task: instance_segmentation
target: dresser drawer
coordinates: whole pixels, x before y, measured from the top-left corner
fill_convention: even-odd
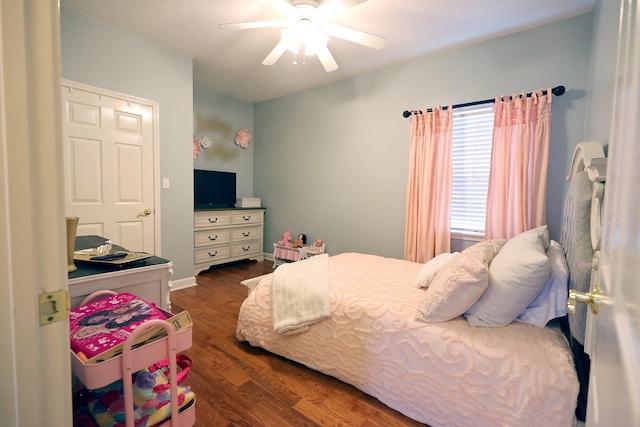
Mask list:
[[[232,225],[249,224],[262,224],[263,220],[263,211],[244,211],[242,212],[233,214],[231,220]]]
[[[241,228],[235,229],[231,231],[231,238],[232,242],[236,242],[259,239],[261,231],[261,227],[255,226],[257,227],[251,227]]]
[[[216,244],[228,243],[230,240],[230,234],[229,230],[219,230],[211,229],[213,230],[198,231],[193,234],[195,239],[194,246],[197,247],[208,246]]]
[[[231,215],[226,212],[218,214],[215,212],[208,211],[210,212],[196,212],[194,216],[194,228],[200,228],[218,226],[227,226],[231,224]]]
[[[254,254],[260,252],[261,249],[259,241],[248,241],[250,242],[245,242],[237,244],[233,244],[231,247],[231,256],[233,257]]]
[[[222,246],[214,246],[207,248],[200,249],[195,251],[195,264],[203,263],[207,263],[213,261],[218,261],[229,257],[229,245],[224,245]]]

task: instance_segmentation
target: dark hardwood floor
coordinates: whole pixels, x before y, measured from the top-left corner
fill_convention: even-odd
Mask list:
[[[171,292],[173,313],[188,309],[194,322],[192,347],[185,353],[193,358],[193,366],[184,384],[190,385],[196,394],[196,427],[239,426],[359,426],[367,427],[424,426],[383,405],[377,400],[336,379],[237,340],[235,334],[238,311],[248,291],[239,281],[274,271],[270,261],[254,262],[249,261],[216,268],[201,273],[196,279],[199,286]]]

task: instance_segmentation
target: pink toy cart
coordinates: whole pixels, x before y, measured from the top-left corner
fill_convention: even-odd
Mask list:
[[[178,403],[176,354],[191,347],[192,339],[192,327],[187,328],[176,333],[170,323],[164,320],[153,319],[136,328],[124,342],[122,354],[98,363],[86,363],[70,350],[71,357],[72,371],[88,390],[105,386],[122,378],[123,382],[126,422],[126,427],[134,427],[133,409],[132,374],[161,360],[169,359],[169,375],[171,399],[171,417],[158,425],[164,427],[187,427],[195,425],[195,401],[180,413]],[[136,348],[132,348],[138,336],[147,330],[154,327],[160,327],[165,329],[167,336]],[[111,291],[98,291],[86,297],[82,305],[98,298],[116,294]],[[163,311],[167,318],[173,317],[172,313]]]

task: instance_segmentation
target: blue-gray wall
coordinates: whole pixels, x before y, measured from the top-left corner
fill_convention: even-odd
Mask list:
[[[162,47],[145,39],[103,22],[69,10],[63,7],[61,13],[62,74],[63,78],[159,102],[160,176],[171,180],[171,188],[161,190],[161,212],[162,256],[172,261],[174,265],[173,280],[193,277],[193,182],[192,178],[193,90],[192,59]]]
[[[594,15],[594,32],[589,73],[589,80],[587,118],[585,125],[585,140],[596,140],[604,144],[610,144],[610,131],[612,116],[614,86],[616,78],[616,57],[618,46],[618,30],[621,6],[621,0],[599,0]]]
[[[403,110],[430,106],[454,104],[490,98],[500,95],[562,85],[566,86],[567,94],[554,98],[549,169],[548,205],[547,214],[552,237],[559,237],[566,184],[564,180],[575,144],[583,139],[585,116],[587,79],[592,33],[593,14],[589,13],[566,20],[461,48],[429,55],[401,64],[308,91],[256,104],[254,114],[255,141],[254,192],[268,209],[265,243],[265,250],[289,228],[294,234],[303,232],[312,238],[323,237],[331,254],[356,251],[402,258],[403,252],[407,171],[409,147],[409,121],[401,116]]]
[[[200,85],[194,84],[193,94],[194,110],[194,133],[200,138],[207,136],[212,143],[210,148],[203,150],[193,163],[193,167],[197,169],[216,170],[237,173],[237,197],[253,197],[253,161],[254,143],[250,143],[246,150],[235,145],[234,139],[236,132],[241,129],[247,129],[252,135],[253,131],[253,104],[222,94]]]

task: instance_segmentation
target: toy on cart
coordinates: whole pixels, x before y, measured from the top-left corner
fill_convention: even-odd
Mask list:
[[[154,319],[166,320],[168,316],[151,304],[133,294],[124,292],[112,295],[80,306],[71,310],[69,315],[70,329],[70,346],[73,351],[91,358],[123,343],[134,330],[147,321]]]
[[[87,296],[79,308],[72,310],[70,317],[71,337],[78,331],[79,319],[87,318],[76,313],[102,312],[107,318],[114,315],[105,308],[121,305],[135,306],[149,316],[131,328],[123,328],[120,335],[127,336],[122,340],[114,339],[111,347],[100,352],[93,347],[80,346],[70,350],[72,370],[82,384],[90,391],[98,390],[88,400],[94,411],[94,418],[99,424],[112,425],[112,421],[123,423],[128,427],[138,426],[141,419],[135,419],[136,415],[144,414],[143,425],[151,425],[160,422],[160,426],[192,426],[195,422],[195,395],[187,388],[179,387],[180,375],[177,368],[178,353],[190,348],[192,340],[192,321],[187,311],[174,315],[147,303],[130,294],[117,294],[111,291],[101,291]],[[168,400],[168,404],[158,406],[162,411],[157,415],[150,405],[156,404],[159,396]],[[111,340],[117,332],[106,327],[106,321],[102,326],[108,331],[102,333],[104,340]],[[155,383],[152,389],[154,396],[147,396],[151,380]],[[166,359],[167,365],[158,371],[158,363]],[[93,323],[98,323],[99,315],[93,315]],[[124,408],[124,420],[122,412],[118,413],[117,407]],[[99,340],[101,333],[91,335]],[[99,297],[103,299],[89,303]],[[93,308],[86,310],[87,304]],[[91,357],[83,352],[89,351]],[[104,415],[99,414],[104,409]]]

